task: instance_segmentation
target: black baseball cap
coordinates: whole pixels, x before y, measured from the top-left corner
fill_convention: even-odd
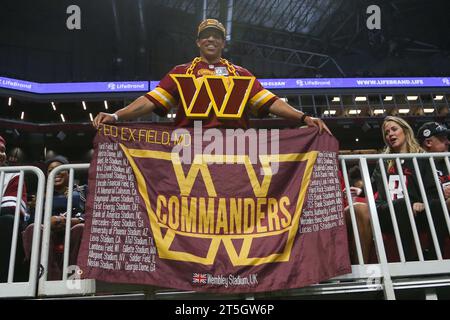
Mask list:
[[[442,135],[447,136],[450,132],[445,126],[440,124],[436,122],[428,122],[424,124],[418,129],[417,137],[420,143],[423,143],[424,140],[432,136],[438,136]]]

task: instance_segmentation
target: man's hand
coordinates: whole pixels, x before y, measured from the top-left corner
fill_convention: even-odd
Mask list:
[[[116,120],[112,113],[105,113],[101,112],[94,118],[93,125],[96,129],[99,129],[99,126],[104,123],[112,123],[116,122]]]
[[[52,216],[51,219],[51,227],[52,231],[59,232],[63,232],[65,228],[66,220],[66,218],[65,217],[61,215],[56,215],[58,216]]]
[[[328,134],[332,135],[331,131],[329,129],[323,121],[323,120],[314,117],[306,116],[304,120],[305,124],[309,127],[318,127],[319,129],[319,134],[323,134],[322,133],[324,129]]]
[[[324,122],[320,119],[309,116],[305,116],[304,112],[297,110],[281,99],[277,99],[269,108],[269,112],[282,118],[298,122],[303,119],[304,123],[309,127],[319,127],[319,134],[322,134],[324,129],[328,134],[332,135],[331,131],[328,128]]]

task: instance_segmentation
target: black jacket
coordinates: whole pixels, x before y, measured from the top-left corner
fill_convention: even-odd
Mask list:
[[[419,202],[423,202],[416,173],[414,167],[412,159],[401,160],[403,176],[407,179],[405,182],[409,197],[411,203]],[[418,159],[418,165],[428,200],[434,199],[438,198],[436,187],[432,174],[431,168],[427,159]],[[388,170],[388,164],[385,160],[385,167],[388,185],[390,188],[390,194],[394,204],[397,201],[403,201],[404,197],[401,186],[396,164]],[[376,206],[387,205],[387,200],[380,169],[377,164],[371,178],[375,194]]]

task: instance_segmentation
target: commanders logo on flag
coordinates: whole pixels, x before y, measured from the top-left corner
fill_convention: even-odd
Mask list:
[[[260,182],[248,155],[197,155],[185,174],[187,165],[183,166],[177,153],[128,148],[120,144],[135,174],[139,192],[146,207],[159,258],[208,265],[214,265],[219,248],[224,247],[233,266],[258,265],[269,263],[289,261],[295,238],[298,234],[301,212],[318,152],[295,153],[258,156],[265,174]],[[273,162],[303,165],[295,186],[292,181],[292,196],[281,195],[270,198],[269,188],[274,180],[279,184],[284,184],[289,177],[280,178],[279,174],[273,175],[271,166]],[[218,193],[223,184],[223,171],[234,166],[243,180],[249,180],[247,190],[254,195],[237,198]],[[159,169],[165,176],[162,181],[152,181],[141,164],[146,161],[159,161],[164,167]],[[178,186],[179,194],[165,194],[158,190],[158,186],[173,180]],[[261,246],[265,247],[264,243],[281,243],[275,252],[252,254]],[[194,184],[207,191],[204,195],[193,195]],[[220,170],[213,171],[210,166],[215,163],[225,164]],[[184,251],[186,247],[198,248],[194,250]]]

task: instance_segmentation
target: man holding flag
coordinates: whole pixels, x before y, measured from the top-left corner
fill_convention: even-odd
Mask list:
[[[222,23],[214,19],[206,19],[199,24],[196,43],[199,49],[200,55],[191,62],[175,67],[162,79],[157,88],[143,96],[137,98],[134,102],[112,114],[100,112],[93,121],[93,126],[97,128],[103,123],[113,123],[119,120],[128,120],[135,119],[153,112],[161,116],[165,116],[171,108],[184,103],[186,107],[179,107],[176,116],[174,126],[179,127],[188,127],[192,126],[193,119],[202,119],[204,128],[212,127],[233,128],[249,128],[248,111],[252,111],[255,115],[264,116],[269,112],[280,117],[311,127],[318,127],[321,134],[323,130],[331,134],[325,123],[320,119],[312,117],[303,112],[297,110],[262,86],[249,71],[222,58],[222,52],[225,46],[225,37],[226,31]],[[204,88],[198,79],[205,76],[213,78],[231,76],[252,79],[247,86],[250,90],[243,99],[239,99],[239,95],[230,94],[228,101],[231,109],[240,109],[231,111],[231,116],[227,113],[218,115],[211,111]],[[224,91],[215,80],[214,83],[209,83],[210,92]],[[191,90],[190,96],[181,94],[179,89],[184,87]],[[238,88],[240,83],[234,80],[234,87]],[[186,105],[186,100],[191,101],[190,106]],[[242,91],[246,93],[245,86],[246,82]],[[192,92],[198,90],[198,95]]]

